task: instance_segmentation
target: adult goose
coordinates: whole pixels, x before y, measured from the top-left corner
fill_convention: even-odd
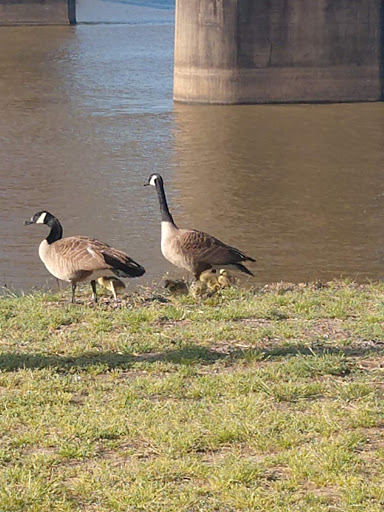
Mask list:
[[[146,185],[150,185],[155,187],[157,191],[160,206],[161,218],[161,250],[164,257],[173,264],[192,273],[196,281],[203,272],[211,268],[218,268],[227,267],[235,269],[249,275],[254,275],[251,271],[243,265],[244,260],[254,262],[255,260],[237,249],[222,242],[216,238],[206,233],[190,229],[182,229],[177,227],[169,210],[164,189],[163,179],[160,174],[151,174]]]
[[[72,283],[72,304],[75,300],[75,290],[78,283],[91,281],[93,301],[97,302],[96,285],[96,280],[100,277],[116,276],[126,278],[141,277],[145,272],[144,268],[133,260],[125,252],[112,248],[107,244],[95,239],[81,235],[62,238],[63,230],[59,220],[46,210],[37,212],[30,220],[25,221],[24,225],[37,224],[45,224],[51,229],[48,237],[41,242],[39,248],[39,256],[49,272],[58,279]]]

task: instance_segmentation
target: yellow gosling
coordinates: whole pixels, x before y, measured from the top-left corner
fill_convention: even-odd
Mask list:
[[[125,289],[125,283],[120,280],[114,277],[109,276],[107,277],[101,277],[97,280],[99,284],[100,285],[106,288],[112,292],[115,299],[116,301],[117,299],[117,291],[121,291]]]
[[[208,289],[210,290],[217,291],[220,287],[218,280],[217,274],[215,269],[209,269],[201,274],[199,278],[200,281],[206,284]]]
[[[202,281],[198,280],[194,280],[191,284],[189,288],[190,294],[195,298],[200,298],[207,293],[208,289],[207,284]]]
[[[218,279],[219,286],[222,288],[229,287],[234,284],[235,281],[233,276],[225,269],[220,269],[220,273]]]

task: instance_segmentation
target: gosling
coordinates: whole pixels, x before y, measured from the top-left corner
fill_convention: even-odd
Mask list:
[[[204,283],[205,283],[208,289],[214,291],[216,291],[220,289],[220,285],[218,281],[217,272],[216,274],[216,269],[210,269],[206,271],[205,271],[200,275],[199,280]]]
[[[117,300],[117,291],[121,291],[125,289],[125,284],[120,280],[116,278],[109,276],[102,276],[104,277],[99,277],[97,280],[99,284],[100,285],[106,288],[111,291],[113,295],[115,300]]]
[[[187,295],[188,293],[188,287],[186,283],[184,281],[180,280],[175,280],[165,279],[163,283],[163,287],[168,290],[171,294],[176,296],[179,295]]]
[[[189,290],[190,294],[195,298],[200,298],[207,294],[208,290],[208,287],[206,283],[200,280],[194,280],[190,285]]]
[[[234,284],[235,281],[233,276],[225,269],[220,269],[220,274],[218,278],[218,283],[221,288],[229,287]]]

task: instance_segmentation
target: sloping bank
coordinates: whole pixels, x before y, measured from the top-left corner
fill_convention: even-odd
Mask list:
[[[0,298],[0,510],[73,511],[176,511],[302,511],[348,510],[381,511],[384,505],[383,371],[384,357],[384,286],[380,283],[365,285],[337,281],[325,284],[294,285],[272,285],[256,291],[225,290],[201,302],[189,297],[171,299],[147,290],[123,300],[119,306],[105,298],[96,308],[87,302],[70,306],[67,296],[32,295]]]

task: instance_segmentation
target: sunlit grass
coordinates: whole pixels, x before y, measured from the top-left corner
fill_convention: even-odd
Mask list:
[[[0,297],[0,511],[227,511],[381,511],[384,507],[383,369],[384,365],[384,287],[381,283],[365,285],[336,281],[323,286],[318,283],[301,286],[281,284],[254,291],[232,288],[200,302],[188,296],[175,299],[148,291],[125,298],[118,306],[106,299],[96,306],[88,302],[68,305],[68,295],[10,294]]]

